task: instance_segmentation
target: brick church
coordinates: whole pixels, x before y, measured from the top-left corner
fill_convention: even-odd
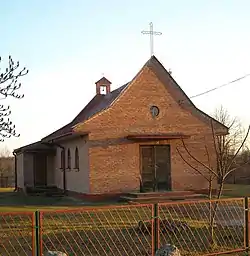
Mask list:
[[[188,161],[192,161],[182,147],[182,138],[192,154],[204,162],[208,161],[204,148],[205,142],[210,152],[210,164],[216,164],[211,128],[212,121],[217,135],[226,135],[229,129],[197,108],[191,101],[172,77],[155,56],[152,56],[131,81],[115,90],[111,91],[111,83],[105,76],[96,83],[96,95],[71,122],[37,142],[17,149],[13,152],[16,156],[16,187],[21,190],[28,186],[34,187],[39,186],[56,186],[64,191],[72,192],[90,195],[97,194],[148,191],[191,190],[207,188],[207,181],[184,162],[177,150],[177,146]],[[202,166],[195,166],[201,170]]]

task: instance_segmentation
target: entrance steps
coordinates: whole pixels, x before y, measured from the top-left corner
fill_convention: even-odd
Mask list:
[[[55,186],[41,186],[31,187],[27,186],[26,188],[26,192],[28,195],[41,196],[59,197],[63,196],[63,192]]]
[[[129,203],[155,203],[171,201],[184,200],[188,200],[205,199],[207,195],[201,194],[196,194],[195,192],[189,191],[167,191],[163,192],[156,192],[136,193],[130,193],[125,196],[120,197],[121,201]]]

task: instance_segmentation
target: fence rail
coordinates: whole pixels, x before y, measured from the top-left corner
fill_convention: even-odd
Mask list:
[[[97,209],[91,209],[85,210],[83,209],[63,211],[51,211],[41,212],[41,232],[42,246],[41,251],[54,250],[64,251],[71,255],[115,255],[119,256],[130,255],[152,255],[153,209],[152,205],[138,205],[136,206],[125,206]],[[138,232],[138,223],[143,220],[150,220],[150,228],[147,233]]]
[[[244,250],[245,246],[245,234],[244,230],[245,224],[245,217],[244,199],[229,199],[231,200],[203,201],[199,201],[186,203],[166,204],[159,204],[159,219],[161,228],[159,229],[160,237],[160,246],[169,243],[176,245],[184,255],[210,255],[213,253],[219,253],[238,250]]]
[[[64,252],[68,255],[115,255],[119,256],[154,255],[158,248],[166,244],[173,244],[179,248],[182,256],[197,255],[222,255],[231,253],[235,255],[246,255],[237,253],[249,251],[249,236],[250,224],[248,199],[238,198],[237,199],[203,200],[172,202],[153,204],[129,205],[95,208],[84,208],[61,210],[37,211],[33,213],[0,213],[0,255],[13,255],[42,256],[47,250]]]
[[[34,251],[34,247],[35,245],[34,240],[35,236],[34,231],[34,213],[20,212],[17,213],[11,212],[9,213],[0,213],[0,255],[2,256],[9,255],[14,256],[14,255],[18,256],[31,255]]]

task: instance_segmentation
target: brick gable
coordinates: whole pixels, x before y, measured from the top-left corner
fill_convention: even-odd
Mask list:
[[[76,131],[81,132],[89,131],[90,139],[97,140],[112,138],[123,137],[129,134],[158,133],[173,133],[178,132],[190,135],[206,130],[210,131],[210,125],[204,122],[191,113],[192,112],[183,108],[173,97],[167,89],[151,70],[150,68],[146,67],[141,72],[130,84],[118,99],[107,109],[99,113],[92,118],[76,127]],[[159,116],[154,119],[151,114],[150,108],[153,104],[158,107],[160,111]]]
[[[90,187],[92,193],[117,192],[122,192],[140,189],[139,188],[140,166],[139,145],[148,144],[171,144],[172,182],[173,189],[177,189],[206,188],[206,182],[203,177],[197,175],[185,164],[176,151],[176,145],[180,144],[180,140],[171,140],[147,142],[131,142],[123,139],[130,134],[138,134],[171,133],[180,132],[191,136],[187,141],[188,146],[195,156],[204,161],[207,160],[204,149],[204,138],[208,143],[208,147],[212,147],[211,130],[209,124],[200,119],[189,110],[182,107],[176,100],[164,84],[149,67],[144,67],[141,71],[111,106],[77,127],[76,130],[81,132],[85,131],[89,131],[90,147],[89,151],[90,163]],[[160,111],[159,115],[156,119],[152,117],[149,108],[153,105],[159,106]],[[211,160],[214,163],[215,156],[211,150]]]

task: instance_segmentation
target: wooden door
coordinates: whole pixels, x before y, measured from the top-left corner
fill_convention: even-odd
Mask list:
[[[155,168],[154,149],[152,146],[143,146],[140,148],[141,156],[141,186],[143,191],[145,191],[145,192],[154,190],[155,180],[155,171],[154,173]]]
[[[155,146],[156,163],[156,182],[157,190],[159,191],[164,190],[162,191],[171,190],[171,167],[170,163],[171,159],[170,154],[170,145],[163,145],[161,146]]]
[[[46,186],[47,184],[47,158],[46,154],[38,153],[39,154],[34,154],[34,185],[37,186]]]
[[[148,146],[140,146],[141,168],[141,183],[142,191],[154,191],[167,190],[171,190],[171,175],[170,152],[170,145],[150,145]]]

